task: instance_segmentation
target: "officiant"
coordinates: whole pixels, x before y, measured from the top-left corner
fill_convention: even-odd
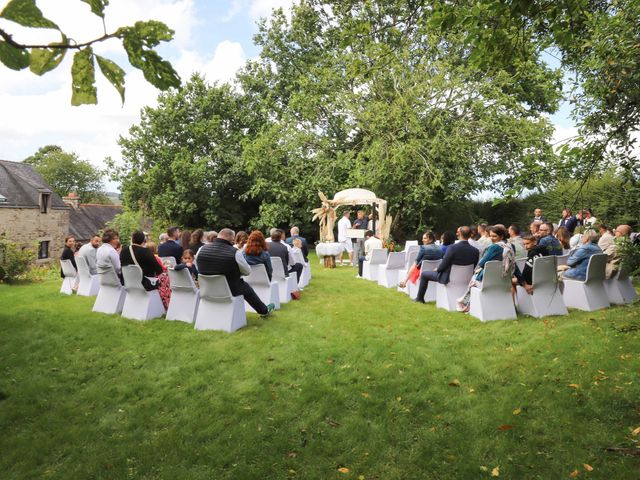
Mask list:
[[[354,253],[353,258],[356,265],[359,257],[364,254],[364,242],[365,240],[363,232],[362,236],[357,236],[360,238],[352,238]],[[368,219],[365,215],[365,212],[362,210],[357,210],[357,217],[352,225],[352,229],[366,231],[368,226]]]

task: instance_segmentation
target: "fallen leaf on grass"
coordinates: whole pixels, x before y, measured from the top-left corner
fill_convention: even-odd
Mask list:
[[[518,408],[513,411],[513,415],[520,415],[521,411],[521,410],[522,409]]]
[[[487,467],[483,465],[481,465],[480,468],[481,471],[486,472],[488,471],[488,467]]]
[[[502,431],[506,431],[514,428],[514,426],[509,424],[505,424],[498,427],[498,430]]]
[[[348,468],[344,467],[340,467],[339,469],[338,467],[338,472],[342,473],[346,473],[345,474],[350,472],[350,470]]]
[[[573,471],[568,475],[573,478],[574,478],[578,476],[579,472],[577,469]]]
[[[369,397],[369,393],[365,392],[362,392],[361,394],[364,398],[368,398]]]
[[[499,466],[498,466],[493,469],[492,468],[491,475],[493,477],[499,477],[500,475],[500,473]]]
[[[640,427],[639,427],[635,429],[631,432],[632,437],[633,436],[636,436],[640,434]]]
[[[574,384],[569,384],[569,387],[577,389],[581,388],[580,387],[580,385],[578,384],[572,383]]]
[[[583,468],[584,467],[586,471],[593,471],[594,469],[593,467],[588,464],[583,464]]]
[[[447,385],[454,387],[460,387],[461,384],[459,380],[458,379],[454,379]]]

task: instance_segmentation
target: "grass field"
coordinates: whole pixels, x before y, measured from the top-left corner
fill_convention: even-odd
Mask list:
[[[640,434],[633,432],[640,424],[640,304],[541,320],[528,318],[483,324],[473,318],[410,302],[407,296],[355,278],[355,269],[347,267],[325,270],[312,261],[314,278],[300,301],[289,303],[267,320],[249,314],[248,327],[233,334],[195,331],[185,323],[156,320],[143,323],[91,312],[93,299],[58,295],[59,279],[35,285],[0,287],[0,478],[5,479],[470,479],[492,478],[525,479],[595,478],[612,480],[640,478]]]

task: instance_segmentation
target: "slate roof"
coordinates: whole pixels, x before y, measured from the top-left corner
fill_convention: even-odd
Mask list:
[[[122,206],[117,205],[81,204],[77,209],[71,209],[70,216],[70,225],[69,232],[79,241],[88,241],[92,235],[105,228],[106,224],[114,218],[118,214],[122,212]]]
[[[66,209],[70,208],[51,188],[42,177],[42,176],[35,171],[32,166],[24,163],[4,160],[0,160],[0,196],[6,198],[6,202],[4,201],[0,202],[0,208],[14,207],[29,208],[39,208],[40,204],[40,193],[51,193],[49,207]]]

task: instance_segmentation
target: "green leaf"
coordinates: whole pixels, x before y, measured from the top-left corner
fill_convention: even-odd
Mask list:
[[[4,41],[0,41],[0,62],[10,69],[17,70],[21,70],[29,66],[30,62],[30,56],[27,50],[16,48]]]
[[[42,75],[56,68],[60,64],[66,53],[66,49],[60,48],[49,49],[47,48],[35,48],[31,50],[30,70],[37,75]],[[67,43],[67,37],[63,34],[63,40],[59,43],[49,45],[61,45]]]
[[[107,79],[116,89],[119,92],[123,105],[125,101],[125,92],[124,81],[125,71],[114,62],[98,55],[96,55],[97,62],[102,73]]]
[[[27,27],[44,28],[50,28],[59,29],[59,27],[49,19],[45,18],[40,10],[36,5],[35,0],[11,0],[6,6],[0,14],[1,17]]]
[[[97,97],[95,83],[95,70],[93,60],[93,54],[92,49],[88,47],[77,52],[74,56],[72,68],[72,97],[71,102],[73,106],[85,104],[97,104]]]
[[[104,18],[104,8],[109,4],[109,0],[81,0],[81,1],[90,5],[91,11],[96,15]]]

